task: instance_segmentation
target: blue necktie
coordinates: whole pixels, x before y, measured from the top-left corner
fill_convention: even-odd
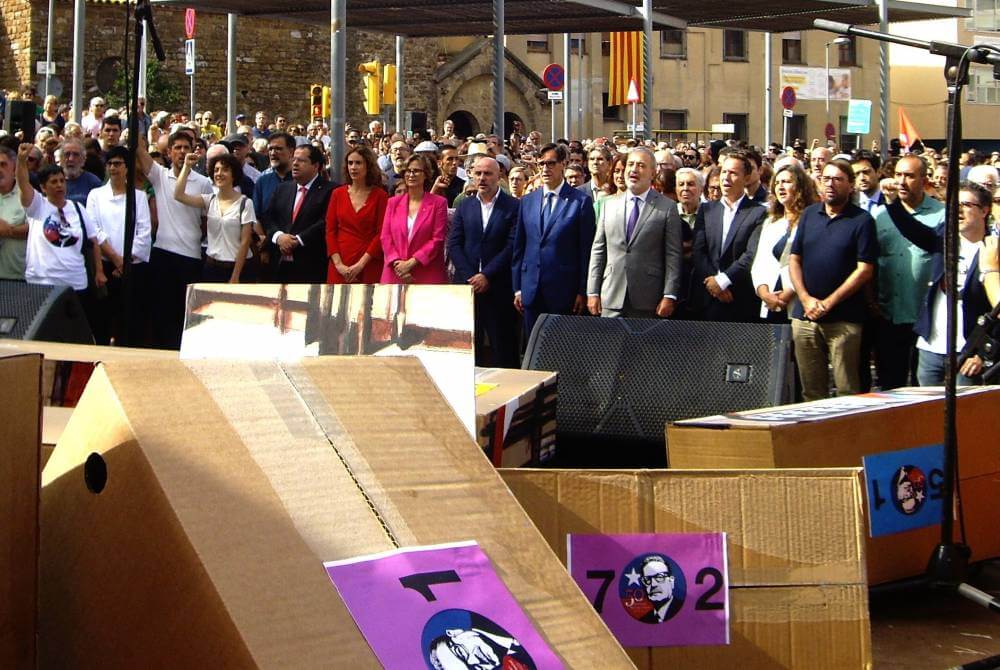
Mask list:
[[[541,214],[542,230],[543,234],[545,234],[549,228],[552,208],[552,202],[555,195],[554,191],[546,194]]]
[[[639,217],[639,214],[641,205],[641,201],[639,197],[632,197],[633,207],[627,222],[625,233],[626,243],[630,242],[632,236]]]

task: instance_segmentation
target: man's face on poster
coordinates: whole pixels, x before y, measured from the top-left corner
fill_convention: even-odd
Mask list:
[[[915,508],[917,503],[912,484],[909,480],[904,480],[897,485],[896,495],[901,506],[904,511],[909,512]]]
[[[494,651],[477,632],[460,629],[450,629],[446,631],[448,638],[446,648],[438,647],[437,659],[442,670],[492,670],[501,667],[501,662]]]
[[[674,578],[670,573],[668,566],[663,561],[653,560],[643,565],[643,574],[641,579],[647,596],[652,603],[661,603],[672,598],[673,594]]]

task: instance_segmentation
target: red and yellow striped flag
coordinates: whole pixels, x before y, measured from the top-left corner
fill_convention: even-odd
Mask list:
[[[608,106],[626,105],[630,81],[634,79],[639,95],[639,102],[644,101],[644,88],[643,32],[611,32],[610,37],[610,66]]]

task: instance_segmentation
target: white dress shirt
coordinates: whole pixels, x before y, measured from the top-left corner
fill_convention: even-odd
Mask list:
[[[723,225],[720,249],[724,247],[729,232],[738,210],[742,202],[746,197],[744,193],[731,207],[724,196],[719,202],[723,205]],[[715,279],[721,290],[725,291],[732,285],[732,281],[724,272],[720,271],[715,275]]]

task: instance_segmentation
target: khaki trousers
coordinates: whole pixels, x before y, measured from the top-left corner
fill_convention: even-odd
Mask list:
[[[820,323],[798,319],[792,319],[792,330],[796,361],[802,386],[804,400],[809,401],[827,398],[829,393],[829,377],[828,364],[832,368],[838,396],[861,393],[859,368],[862,328],[862,324],[849,322]]]

